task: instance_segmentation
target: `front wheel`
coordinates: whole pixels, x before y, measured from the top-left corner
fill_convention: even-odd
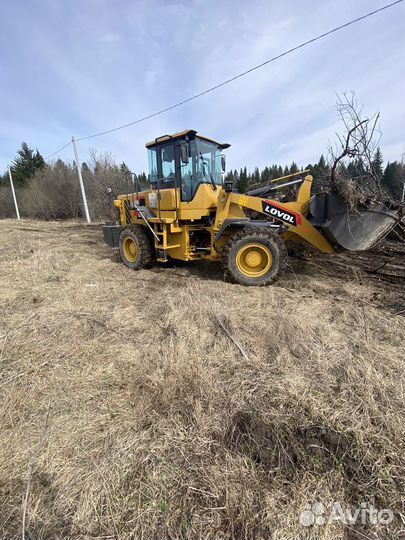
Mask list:
[[[286,265],[287,259],[287,254],[285,246],[279,234],[269,229],[259,229],[255,227],[245,227],[237,232],[229,239],[225,245],[223,253],[223,265],[225,277],[229,277],[234,282],[244,285],[252,285],[261,286],[268,285],[275,282],[281,275]]]

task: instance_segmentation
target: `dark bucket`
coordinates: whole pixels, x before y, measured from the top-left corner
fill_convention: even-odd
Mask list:
[[[349,210],[343,199],[334,193],[322,193],[312,197],[310,205],[310,222],[322,231],[331,243],[350,251],[361,251],[369,249],[382,240],[397,224],[401,219],[400,212],[389,208],[381,203],[377,203],[367,208]]]

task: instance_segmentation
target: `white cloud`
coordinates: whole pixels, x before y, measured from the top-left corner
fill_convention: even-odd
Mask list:
[[[64,3],[49,0],[30,4],[6,3],[0,23],[0,44],[3,70],[0,74],[0,170],[4,168],[23,139],[46,155],[62,145],[71,135],[82,136],[132,121],[186,98],[271,57],[315,35],[379,6],[378,0],[348,2],[286,0],[282,2],[254,1],[181,0],[164,3],[158,0],[93,0]],[[395,7],[300,50],[182,107],[122,131],[80,143],[81,159],[85,159],[88,146],[113,153],[119,161],[126,161],[133,170],[146,169],[145,142],[161,134],[191,128],[231,143],[227,165],[233,168],[261,166],[275,162],[288,163],[294,160],[304,165],[317,159],[338,127],[334,105],[336,92],[353,89],[369,111],[380,110],[383,133],[382,145],[385,158],[392,160],[402,157],[404,112],[403,93],[404,31],[401,19],[402,6]],[[68,158],[71,153],[69,147],[61,156]]]

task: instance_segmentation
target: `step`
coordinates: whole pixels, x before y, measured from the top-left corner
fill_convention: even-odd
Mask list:
[[[180,244],[175,244],[173,245],[168,245],[165,247],[162,246],[164,245],[158,245],[157,244],[156,249],[161,250],[165,250],[177,248],[181,246]]]

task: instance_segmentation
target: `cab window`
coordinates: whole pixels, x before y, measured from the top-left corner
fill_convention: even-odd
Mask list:
[[[157,152],[155,148],[151,149],[148,149],[148,153],[149,175],[149,182],[153,184],[157,182],[158,178]]]
[[[174,187],[175,183],[175,170],[176,172],[175,163],[175,148],[173,143],[169,143],[171,144],[164,145],[160,148],[161,168],[162,172],[161,183],[163,184],[162,187]]]
[[[195,152],[193,152],[193,145],[195,145],[194,140],[189,143],[184,143],[189,145],[189,162],[186,164],[181,163],[181,200],[188,202],[193,198],[194,194],[194,188],[196,184],[196,169]]]
[[[211,142],[196,138],[196,139],[189,142],[189,163],[181,165],[181,184],[182,200],[186,202],[191,201],[194,197],[199,185],[203,183],[221,185],[222,181],[220,162],[221,153],[217,145]]]

